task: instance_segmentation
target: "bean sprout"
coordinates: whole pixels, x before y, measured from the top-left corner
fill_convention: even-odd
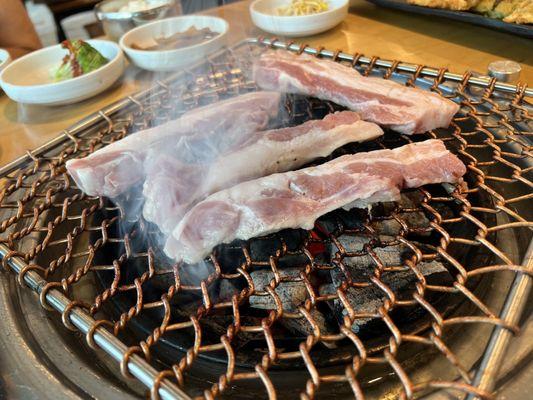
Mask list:
[[[326,11],[330,8],[327,1],[319,0],[292,0],[291,4],[287,6],[278,8],[278,15],[283,16],[299,16],[318,13]]]

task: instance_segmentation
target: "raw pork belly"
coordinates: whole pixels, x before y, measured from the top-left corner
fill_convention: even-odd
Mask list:
[[[259,86],[266,90],[276,90],[282,92],[298,93],[332,101],[360,113],[364,119],[406,134],[420,133],[439,127],[447,127],[459,109],[458,105],[451,101],[434,93],[416,88],[404,86],[390,80],[374,77],[364,77],[354,69],[333,61],[322,59],[305,54],[298,55],[285,51],[275,51],[271,50],[263,54],[254,65],[254,79]]]
[[[192,110],[176,120],[130,135],[99,150],[84,158],[67,161],[66,167],[78,186],[87,194],[111,197],[117,196],[144,178],[143,163],[148,152],[158,146],[164,149],[173,148],[176,157],[180,157],[180,152],[186,151],[190,147],[199,143],[209,143],[211,152],[225,151],[227,146],[238,144],[247,138],[250,134],[267,126],[269,119],[278,113],[281,94],[274,92],[252,92]]]
[[[217,245],[239,239],[244,240],[289,228],[312,229],[317,218],[337,208],[361,207],[373,202],[399,200],[400,189],[417,187],[425,184],[445,182],[458,182],[466,171],[464,164],[454,155],[448,151],[440,140],[429,140],[408,145],[392,150],[383,150],[344,156],[318,166],[295,171],[277,174],[246,182],[214,194],[199,203],[186,214],[167,241],[164,252],[174,260],[192,263],[200,261]]]
[[[358,114],[350,111],[344,111],[327,115],[323,120],[312,120],[298,126],[255,133],[235,151],[226,153],[209,163],[199,164],[186,164],[170,155],[155,154],[151,157],[147,157],[147,172],[143,190],[145,201],[143,212],[145,219],[158,225],[162,232],[169,233],[177,224],[181,218],[196,202],[217,191],[238,183],[264,176],[297,168],[317,158],[327,156],[334,150],[348,143],[365,141],[375,139],[383,134],[381,128],[373,123],[362,121]]]

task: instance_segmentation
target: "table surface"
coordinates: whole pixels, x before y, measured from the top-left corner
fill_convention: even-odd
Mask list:
[[[533,84],[533,41],[509,34],[446,19],[434,18],[381,8],[362,0],[358,0],[350,10],[348,17],[337,27],[325,33],[296,40],[314,46],[322,46],[334,50],[340,49],[350,53],[362,53],[368,56],[378,56],[385,59],[397,60],[436,67],[447,67],[453,72],[461,73],[467,70],[486,72],[488,63],[498,59],[510,59],[522,64],[521,81]],[[77,121],[111,103],[150,85],[154,76],[129,65],[122,79],[112,87],[96,97],[73,105],[57,107],[32,106],[15,103],[0,92],[0,161],[2,165],[30,150],[48,141]],[[248,10],[250,1],[243,1],[206,11],[205,14],[216,15],[226,19],[230,25],[230,42],[236,42],[246,37],[266,35],[252,24]]]

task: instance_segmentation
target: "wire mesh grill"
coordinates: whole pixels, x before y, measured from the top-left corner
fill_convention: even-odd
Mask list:
[[[405,192],[400,203],[379,205],[369,210],[336,211],[320,218],[312,231],[295,230],[218,247],[203,266],[203,276],[191,273],[199,266],[170,265],[150,243],[156,229],[143,221],[130,223],[123,207],[131,198],[116,202],[85,196],[67,175],[64,166],[66,159],[84,156],[128,134],[178,117],[188,109],[256,89],[248,74],[251,62],[266,48],[260,43],[243,43],[211,58],[208,62],[157,86],[141,100],[134,100],[111,115],[101,113],[98,120],[75,135],[69,133],[67,143],[57,146],[17,167],[4,176],[0,207],[4,213],[1,225],[4,267],[9,268],[15,258],[24,264],[18,270],[20,283],[35,273],[45,280],[38,288],[43,307],[50,309],[46,295],[57,288],[71,300],[62,313],[64,325],[76,330],[68,315],[79,307],[98,320],[87,332],[87,342],[95,348],[94,333],[104,327],[128,346],[119,365],[124,376],[130,376],[128,364],[135,355],[149,362],[158,374],[151,387],[152,397],[158,397],[161,383],[168,379],[190,396],[231,398],[268,397],[333,398],[350,395],[359,399],[392,396],[411,399],[441,388],[490,399],[491,393],[478,385],[473,371],[494,326],[517,332],[518,326],[500,317],[503,300],[490,299],[493,285],[509,285],[513,276],[529,277],[526,250],[531,240],[531,125],[533,121],[530,104],[525,100],[525,85],[511,95],[496,90],[494,79],[486,89],[469,84],[469,73],[458,83],[446,78],[446,71],[441,69],[435,78],[422,77],[420,66],[411,73],[399,72],[397,61],[383,69],[376,57],[364,64],[356,53],[350,63],[361,72],[427,88],[461,103],[461,110],[450,127],[411,137],[389,132],[380,140],[367,144],[345,146],[333,155],[399,146],[429,138],[440,138],[468,167],[465,185],[431,185]],[[286,102],[288,126],[335,111],[335,104],[290,95]],[[82,296],[78,289],[88,283],[98,289],[95,297]],[[475,351],[464,351],[475,342],[484,344]],[[332,58],[345,63],[338,51]],[[514,251],[505,243],[512,239]]]

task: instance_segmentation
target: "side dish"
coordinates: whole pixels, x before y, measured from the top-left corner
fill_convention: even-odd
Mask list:
[[[277,9],[278,15],[283,16],[299,16],[320,13],[329,10],[329,5],[327,1],[319,0],[292,0],[290,4],[286,6],[280,7]]]
[[[123,5],[119,10],[119,12],[131,12],[129,13],[141,12],[153,9],[159,7],[167,5],[169,3],[168,0],[130,0],[127,4]]]
[[[533,0],[407,0],[407,3],[432,8],[439,8],[460,11],[470,11],[482,14],[490,18],[501,19],[505,22],[520,24],[533,24]]]
[[[219,32],[215,32],[208,28],[197,29],[195,26],[192,26],[185,31],[176,33],[167,37],[159,37],[154,39],[157,44],[150,46],[142,46],[134,43],[131,47],[137,50],[149,50],[151,51],[172,50],[185,47],[192,46],[213,38],[220,34]]]
[[[105,65],[109,60],[105,57],[89,44],[82,40],[66,40],[61,43],[63,48],[67,49],[68,53],[63,58],[60,66],[52,71],[53,80],[57,82],[76,77],[93,71]]]

